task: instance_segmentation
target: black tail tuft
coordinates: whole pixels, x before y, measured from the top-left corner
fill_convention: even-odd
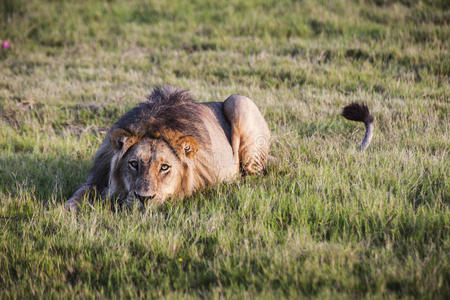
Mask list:
[[[374,120],[373,116],[371,115],[367,106],[368,105],[357,103],[353,103],[344,107],[343,111],[342,112],[342,116],[349,120],[363,122],[367,124],[372,123]]]

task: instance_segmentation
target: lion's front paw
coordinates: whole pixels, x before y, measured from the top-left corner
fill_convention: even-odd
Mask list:
[[[68,211],[75,212],[75,214],[78,210],[78,207],[79,201],[76,201],[76,199],[70,198],[69,200],[65,202],[64,206]]]

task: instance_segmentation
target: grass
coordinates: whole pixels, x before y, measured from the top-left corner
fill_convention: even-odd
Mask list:
[[[12,48],[0,52],[0,298],[68,297],[265,298],[448,298],[450,294],[450,121],[449,1],[413,0],[391,1],[274,1],[268,0],[242,1],[43,1],[3,0],[0,5],[0,39],[9,39]],[[110,125],[135,104],[142,101],[155,85],[168,83],[189,90],[201,101],[219,101],[236,92],[252,97],[264,114],[274,136],[271,153],[276,159],[264,177],[249,177],[204,191],[179,203],[169,203],[162,207],[146,207],[144,211],[114,212],[107,203],[95,202],[85,206],[77,217],[63,210],[62,204],[86,178],[94,154]],[[363,126],[341,119],[340,108],[354,100],[367,102],[376,120],[374,141],[364,154],[354,151],[363,136]]]

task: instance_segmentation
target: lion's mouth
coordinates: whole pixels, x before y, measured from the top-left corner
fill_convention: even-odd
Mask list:
[[[158,197],[154,197],[150,199],[145,200],[135,196],[134,193],[129,193],[128,195],[121,203],[123,207],[132,207],[136,205],[138,209],[140,209],[144,208],[146,204],[153,204],[158,206],[163,204],[165,202],[165,198]]]

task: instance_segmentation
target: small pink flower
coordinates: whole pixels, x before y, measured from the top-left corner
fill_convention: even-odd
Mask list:
[[[5,40],[3,44],[3,48],[8,49],[10,48],[10,43],[9,42]]]

